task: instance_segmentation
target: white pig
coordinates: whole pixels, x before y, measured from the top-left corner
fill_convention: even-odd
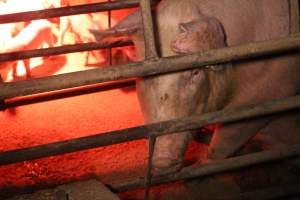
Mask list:
[[[137,82],[137,90],[141,106],[145,117],[146,123],[150,123],[214,111],[222,109],[230,109],[295,95],[300,92],[300,58],[298,54],[293,54],[233,63],[232,67],[228,65],[211,66],[206,70],[198,69],[144,78]],[[155,15],[159,45],[159,51],[163,57],[222,47],[231,46],[286,37],[289,33],[289,11],[288,0],[162,0],[155,11]],[[243,122],[233,123],[215,130],[209,149],[208,160],[222,159],[234,155],[259,132],[269,136],[261,140],[264,147],[275,148],[279,142],[282,146],[299,143],[300,137],[296,134],[300,132],[299,113],[289,116],[293,119],[286,120],[286,116],[268,117]],[[159,137],[156,142],[153,159],[153,165],[158,173],[169,173],[179,170],[183,164],[183,157],[190,138],[190,131],[179,133]],[[137,11],[126,18],[112,29],[105,33],[100,31],[93,31],[98,40],[102,40],[110,32],[110,37],[127,34],[132,38],[138,50],[140,61],[144,59],[144,47],[141,14]],[[291,132],[286,133],[286,130],[276,126],[276,123],[287,123]],[[281,134],[288,134],[287,140],[279,140]]]

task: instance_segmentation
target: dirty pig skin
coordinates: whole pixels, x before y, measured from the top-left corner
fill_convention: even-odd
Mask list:
[[[224,109],[230,109],[295,95],[299,93],[300,85],[300,57],[296,54],[248,61],[207,67],[207,70],[197,69],[141,79],[137,83],[137,92],[146,123],[150,123],[167,120]],[[183,54],[218,48],[287,37],[289,33],[289,15],[288,0],[162,0],[156,8],[154,12],[156,22],[159,51],[162,57]],[[300,142],[299,113],[293,115],[262,118],[223,126],[214,131],[207,158],[211,160],[226,158],[238,153],[249,141],[259,133],[264,135],[259,139],[265,149],[272,149],[282,147]],[[153,160],[153,166],[158,174],[173,173],[182,167],[184,154],[188,143],[191,138],[191,131],[158,137],[155,146]],[[112,29],[105,32],[96,30],[92,31],[98,41],[121,36],[126,36],[132,39],[137,49],[139,60],[144,60],[144,44],[141,14],[139,10],[125,18]],[[282,135],[285,135],[285,139],[281,139]]]

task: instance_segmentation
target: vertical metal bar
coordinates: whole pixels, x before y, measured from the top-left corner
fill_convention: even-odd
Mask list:
[[[0,111],[4,111],[5,109],[5,100],[4,99],[0,99]],[[3,80],[1,74],[0,75],[0,83],[3,83]]]
[[[113,48],[109,47],[108,57],[109,63],[108,63],[110,67],[112,64],[112,49]],[[110,30],[111,26],[111,16],[112,18],[111,10],[109,10],[108,13],[108,27]],[[112,0],[108,0],[109,4],[111,1]]]
[[[150,0],[141,0],[140,3],[140,7],[142,12],[143,24],[144,30],[145,48],[145,55],[146,59],[151,59],[158,58],[157,50],[156,46],[154,33],[153,28],[153,24],[151,10],[151,5]]]
[[[299,7],[299,0],[291,0],[289,1],[290,11],[290,34],[296,34],[300,32],[300,24]]]
[[[145,185],[145,191],[144,198],[145,200],[149,200],[149,196],[151,187],[152,175],[152,160],[154,149],[156,138],[155,136],[151,135],[149,137],[149,147],[148,160],[148,164],[147,175]]]

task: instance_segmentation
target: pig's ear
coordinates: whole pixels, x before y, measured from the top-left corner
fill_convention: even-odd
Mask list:
[[[206,25],[206,23],[212,23],[208,21],[207,21],[204,19],[200,19],[198,20],[194,20],[189,22],[181,23],[179,24],[179,28],[180,32],[199,32],[199,33],[203,32],[205,27],[202,27]]]
[[[140,10],[136,10],[136,11],[132,13],[127,16],[112,28],[118,31],[124,32],[129,31],[130,33],[134,31],[141,30],[143,29],[143,25],[141,12]]]
[[[96,41],[100,43],[112,43],[114,42],[124,40],[122,39],[126,38],[128,39],[128,35],[129,36],[137,31],[137,29],[119,30],[112,29],[104,30],[89,29],[90,33],[94,36],[95,40]]]
[[[201,16],[199,19],[184,23],[180,23],[178,27],[180,31],[178,35],[172,40],[171,45],[172,50],[177,53],[193,53],[201,51],[206,50],[225,47],[226,46],[225,41],[225,36],[222,25],[217,19],[205,16]]]
[[[99,30],[91,29],[89,30],[94,36],[97,42],[104,42],[108,40],[110,41],[114,40],[118,40],[117,38],[123,37],[130,36],[137,33],[138,31],[142,31],[143,30],[142,25],[142,16],[140,10],[138,10],[130,14],[122,20],[112,28],[107,30]]]

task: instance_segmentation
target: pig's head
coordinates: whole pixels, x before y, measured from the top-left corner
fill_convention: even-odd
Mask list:
[[[210,97],[215,89],[211,87],[211,83],[215,77],[210,75],[214,73],[222,73],[224,68],[220,67],[211,67],[212,71],[197,69],[150,77],[144,78],[137,81],[137,90],[140,103],[146,123],[151,123],[184,117],[205,112],[213,107],[216,101]],[[156,21],[159,50],[161,56],[170,56],[221,47],[225,47],[225,39],[223,29],[221,25],[216,19],[203,16],[194,6],[187,6],[182,0],[182,5],[171,6],[167,5],[162,1],[158,8],[155,17]],[[155,145],[153,159],[153,167],[156,174],[163,174],[175,172],[182,167],[184,154],[191,136],[191,130],[183,133],[176,133],[158,137]],[[141,60],[144,60],[144,45],[141,15],[140,11],[136,11],[109,31],[116,36],[125,35],[130,36],[135,44]],[[98,40],[103,39],[105,34],[109,34],[109,32],[103,33],[98,33]],[[179,6],[180,12],[175,11]]]

